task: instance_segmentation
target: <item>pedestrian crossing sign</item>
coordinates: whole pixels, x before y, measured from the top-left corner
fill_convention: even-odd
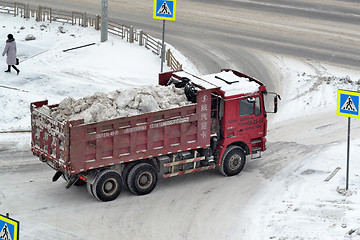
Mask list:
[[[153,18],[155,19],[168,20],[175,21],[176,17],[176,0],[154,0],[153,13]]]
[[[360,100],[359,102],[360,96],[360,92],[349,91],[345,90],[338,90],[337,95],[337,115],[342,116],[356,118],[360,118],[359,111],[359,106]]]
[[[18,240],[19,238],[19,222],[8,217],[6,217],[0,214],[0,240]]]

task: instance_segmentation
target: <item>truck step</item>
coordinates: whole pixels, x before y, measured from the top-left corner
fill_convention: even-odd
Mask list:
[[[173,162],[168,163],[164,164],[164,167],[169,167],[173,166],[180,165],[188,163],[200,161],[205,159],[205,156],[201,156],[203,157],[199,157],[185,160]]]
[[[261,147],[253,147],[252,150],[251,159],[254,159],[261,158]]]
[[[215,164],[211,164],[213,165],[201,167],[193,169],[171,173],[165,174],[161,177],[166,178],[167,178],[176,176],[181,175],[192,173],[202,171],[213,169],[217,166]]]
[[[261,138],[257,138],[259,139],[253,139],[251,140],[251,144],[255,144],[260,143],[262,142]]]

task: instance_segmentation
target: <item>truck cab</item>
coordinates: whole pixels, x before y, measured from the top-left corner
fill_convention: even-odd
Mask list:
[[[225,175],[235,175],[240,171],[245,163],[246,155],[251,155],[252,159],[261,157],[261,152],[266,150],[267,114],[265,108],[265,96],[267,93],[266,87],[259,81],[240,72],[229,69],[224,69],[219,73],[206,75],[198,77],[182,71],[173,73],[172,76],[179,81],[189,82],[193,84],[195,89],[213,89],[211,104],[211,150],[216,162],[216,164]],[[231,159],[230,152],[240,152],[240,158],[236,159],[232,158],[233,163],[231,164],[236,171],[232,172],[229,170],[224,172],[223,165],[227,158]],[[275,94],[274,102],[275,106],[279,95]]]

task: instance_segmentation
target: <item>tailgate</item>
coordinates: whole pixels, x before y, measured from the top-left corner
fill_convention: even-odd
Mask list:
[[[51,108],[57,106],[47,106],[48,102],[46,101],[41,102],[37,102],[31,103],[31,127],[32,131],[31,148],[33,153],[38,156],[43,161],[48,163],[51,167],[64,173],[68,172],[67,171],[68,149],[68,142],[66,136],[68,135],[66,132],[68,128],[67,124],[62,123],[55,120],[42,111],[39,111],[40,108],[44,106]]]

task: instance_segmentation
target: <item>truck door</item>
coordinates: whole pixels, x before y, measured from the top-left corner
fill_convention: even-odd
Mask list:
[[[265,121],[263,103],[263,101],[259,94],[258,96],[247,97],[239,100],[239,115],[237,131],[237,135],[242,135],[250,140],[258,139],[264,136],[266,131],[265,126],[266,126]]]

